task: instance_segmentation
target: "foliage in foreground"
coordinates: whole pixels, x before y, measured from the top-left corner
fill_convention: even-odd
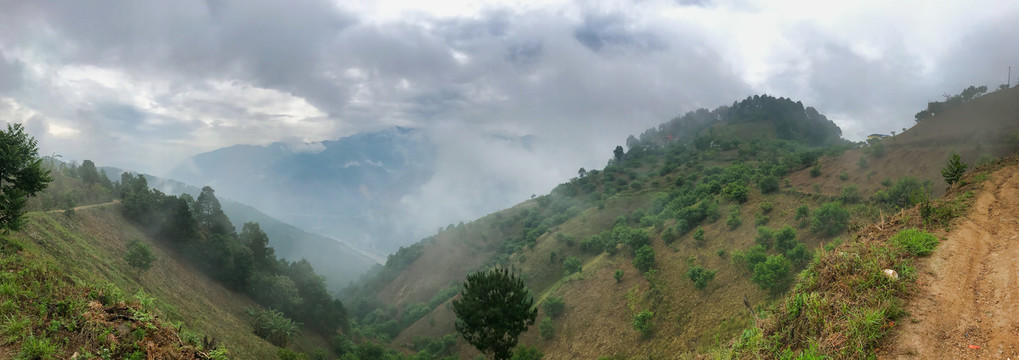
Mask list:
[[[507,269],[494,269],[489,271],[481,271],[468,275],[459,299],[453,300],[453,310],[457,317],[455,327],[465,340],[482,352],[492,354],[495,359],[508,359],[512,354],[512,349],[516,346],[518,335],[534,323],[538,311],[533,305],[533,298],[521,279]]]
[[[886,333],[894,326],[894,321],[904,315],[903,301],[916,277],[913,261],[919,252],[909,250],[899,239],[929,238],[934,236],[916,229],[900,231],[888,241],[854,243],[820,254],[800,276],[794,290],[774,309],[774,313],[757,327],[746,330],[722,356],[732,358],[795,358],[800,355],[818,359],[823,355],[838,358],[868,358]],[[883,273],[883,269],[892,269],[901,275],[899,279],[890,278]],[[923,241],[922,250],[933,249],[929,242]]]

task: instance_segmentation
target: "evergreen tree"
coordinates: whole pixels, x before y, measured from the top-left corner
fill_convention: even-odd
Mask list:
[[[953,185],[959,181],[967,170],[968,165],[962,162],[960,157],[957,153],[953,153],[949,159],[947,164],[941,171],[943,177],[946,183]]]
[[[0,230],[5,233],[19,229],[21,224],[20,218],[28,197],[42,191],[52,179],[49,175],[49,171],[42,168],[42,161],[38,155],[37,140],[25,133],[22,124],[8,124],[6,131],[0,131]]]
[[[489,271],[482,271],[470,274],[463,286],[460,298],[453,301],[453,310],[457,317],[455,328],[468,342],[484,353],[493,355],[496,360],[509,359],[517,342],[518,335],[534,324],[538,310],[533,305],[533,299],[530,292],[519,277],[505,269],[494,269]]]

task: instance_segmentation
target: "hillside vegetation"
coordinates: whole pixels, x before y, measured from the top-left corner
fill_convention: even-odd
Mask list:
[[[384,267],[365,275],[360,283],[344,291],[350,309],[354,340],[363,344],[380,342],[407,351],[420,350],[444,334],[454,334],[454,316],[448,304],[466,273],[490,267],[507,267],[520,273],[540,304],[539,323],[521,337],[521,343],[537,346],[549,358],[628,358],[693,356],[723,346],[753,324],[760,310],[783,301],[785,293],[796,286],[796,273],[808,266],[822,248],[857,242],[854,234],[943,191],[940,170],[952,151],[959,151],[969,163],[983,157],[983,163],[1016,150],[1016,90],[1005,90],[979,97],[924,120],[904,134],[867,144],[852,144],[840,139],[838,128],[814,110],[787,99],[759,96],[716,109],[694,111],[625,141],[627,148],[617,147],[605,168],[578,171],[578,176],[547,194],[475,221],[450,226],[438,234],[392,254]],[[473,358],[477,351],[458,341],[455,354]],[[551,317],[543,307],[547,303],[562,303],[563,312]],[[944,125],[968,116],[974,125]],[[889,259],[906,256],[892,251]],[[989,140],[980,134],[995,133]]]

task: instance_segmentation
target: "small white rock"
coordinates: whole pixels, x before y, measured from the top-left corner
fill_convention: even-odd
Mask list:
[[[884,269],[883,272],[885,276],[893,280],[897,280],[899,279],[899,275],[898,274],[895,270],[891,269]]]

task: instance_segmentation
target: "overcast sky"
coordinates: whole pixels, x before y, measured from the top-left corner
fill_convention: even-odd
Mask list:
[[[925,103],[973,84],[994,87],[1007,81],[1007,66],[1019,64],[1019,1],[766,1],[762,0],[510,1],[270,1],[266,0],[88,1],[0,0],[0,122],[22,122],[40,141],[41,152],[161,174],[194,154],[230,145],[321,141],[398,125],[422,129],[440,144],[440,167],[465,174],[498,175],[518,193],[544,193],[582,167],[601,167],[625,137],[699,107],[713,108],[760,92],[799,99],[835,120],[849,140],[908,127]],[[492,143],[486,139],[533,135],[533,143],[523,147]]]

